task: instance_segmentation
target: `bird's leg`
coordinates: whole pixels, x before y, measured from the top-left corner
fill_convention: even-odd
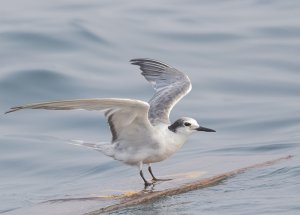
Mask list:
[[[144,178],[142,170],[140,170],[140,175],[142,178],[144,182],[145,186],[146,187],[151,185],[153,184],[149,182]]]
[[[153,182],[154,181],[157,181],[158,180],[154,175],[152,171],[151,164],[148,164],[148,170],[152,177]]]
[[[149,162],[148,166],[148,170],[152,177],[152,180],[155,181],[164,181],[173,180],[171,179],[159,179],[155,177],[152,171],[151,165]]]
[[[140,175],[142,178],[144,182],[145,186],[146,187],[152,185],[152,183],[148,182],[145,178],[143,174],[142,167],[143,167],[143,163],[141,162],[139,166],[140,171]]]

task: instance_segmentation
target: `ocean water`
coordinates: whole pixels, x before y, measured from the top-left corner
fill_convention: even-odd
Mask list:
[[[123,97],[147,100],[152,96],[153,90],[140,74],[139,70],[128,62],[131,58],[146,57],[161,60],[188,74],[193,84],[193,90],[174,109],[171,114],[172,121],[181,116],[190,116],[197,119],[202,125],[218,130],[215,134],[201,134],[193,136],[185,146],[167,162],[184,165],[185,161],[202,156],[218,156],[223,157],[267,155],[277,156],[293,154],[293,159],[274,165],[249,171],[215,186],[157,200],[153,202],[116,211],[111,214],[300,214],[300,208],[300,44],[300,2],[295,0],[282,1],[278,0],[226,0],[222,1],[210,0],[155,0],[151,1],[109,0],[56,0],[48,1],[22,0],[1,1],[0,17],[0,110],[2,114],[12,106],[25,103],[65,99],[104,97]],[[0,213],[34,205],[47,200],[92,193],[97,190],[130,176],[138,175],[135,168],[123,165],[92,150],[67,144],[72,139],[103,141],[111,139],[103,114],[85,111],[58,111],[26,110],[0,117]],[[162,163],[154,166],[169,165]]]

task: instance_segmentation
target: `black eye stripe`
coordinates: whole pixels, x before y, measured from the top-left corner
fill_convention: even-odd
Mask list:
[[[187,126],[191,126],[191,123],[185,122],[184,125]]]

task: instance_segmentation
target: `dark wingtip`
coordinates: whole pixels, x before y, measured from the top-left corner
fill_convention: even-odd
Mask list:
[[[21,107],[14,107],[10,108],[11,109],[7,111],[3,114],[6,114],[14,112],[19,110],[23,108]]]
[[[153,59],[145,58],[133,58],[135,59],[131,59],[129,62],[134,65],[139,65],[144,62],[147,61],[151,60],[150,61]]]
[[[153,60],[149,58],[134,58],[132,59],[128,62],[142,61],[149,60]]]
[[[134,65],[137,65],[141,66],[142,64],[146,62],[147,63],[149,63],[159,65],[163,67],[171,67],[171,66],[164,63],[160,61],[149,58],[134,58],[135,59],[131,59],[129,62]]]

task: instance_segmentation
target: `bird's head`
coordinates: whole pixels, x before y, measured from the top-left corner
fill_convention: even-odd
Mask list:
[[[168,127],[171,132],[183,134],[188,136],[197,131],[214,132],[215,132],[215,130],[200,126],[196,120],[188,117],[181,117]]]

